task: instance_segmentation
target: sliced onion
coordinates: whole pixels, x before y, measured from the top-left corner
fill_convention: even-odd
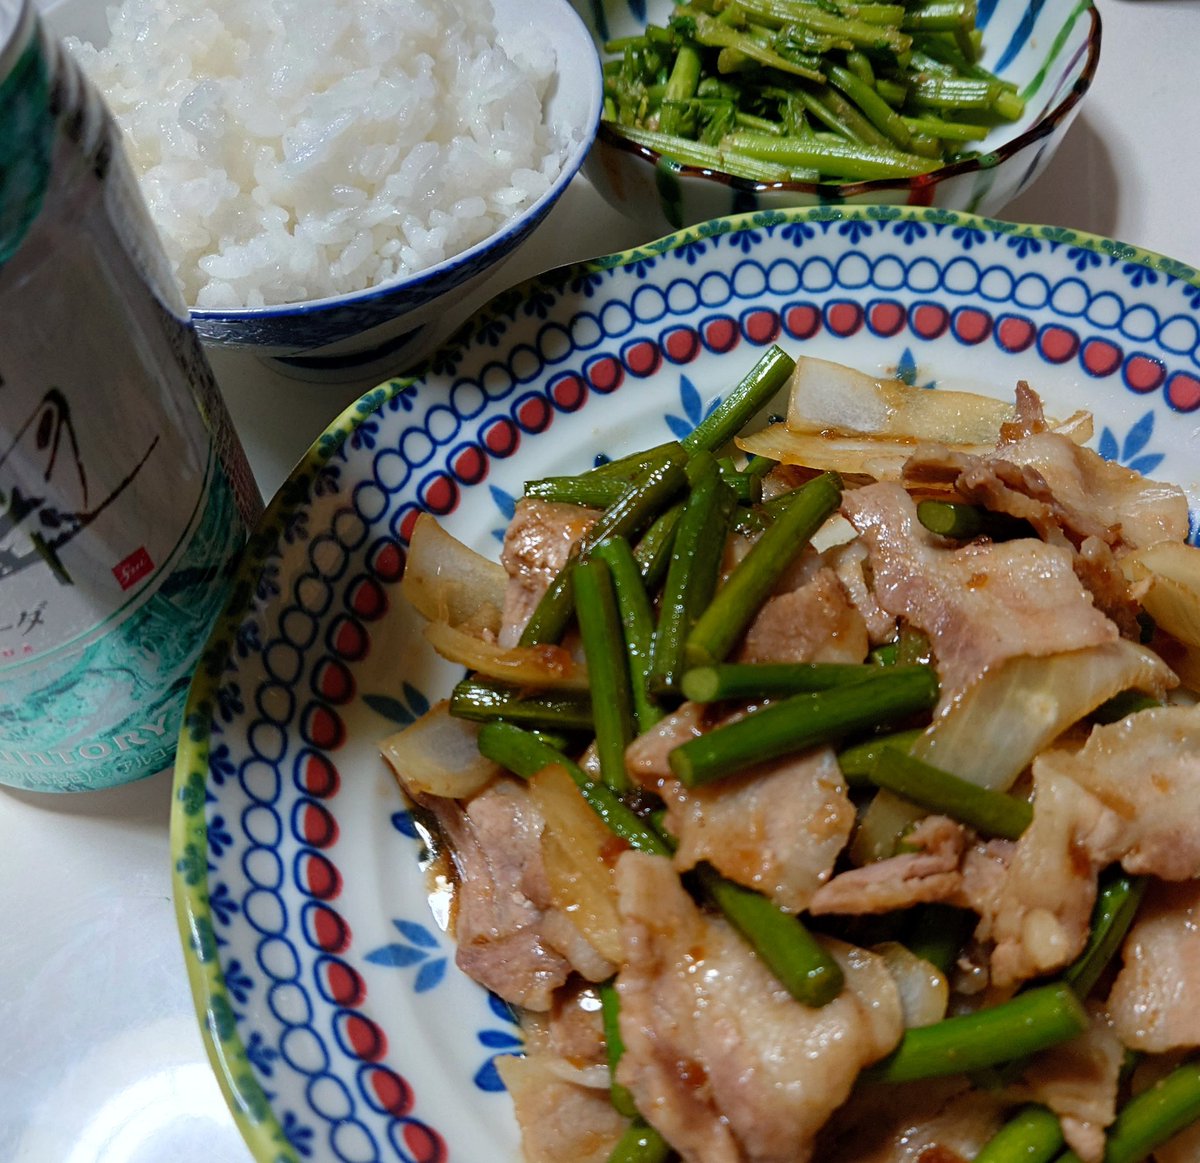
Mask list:
[[[503,679],[519,685],[539,687],[585,689],[588,683],[586,665],[577,660],[566,648],[554,644],[504,647],[437,620],[425,627],[425,636],[436,652],[444,658],[487,676]]]
[[[898,988],[906,1028],[930,1025],[945,1018],[949,997],[949,985],[947,979],[935,965],[920,957],[898,942],[884,942],[872,947],[873,951],[882,957]]]
[[[1123,556],[1120,563],[1129,581],[1149,583],[1141,603],[1157,624],[1181,642],[1189,646],[1200,646],[1200,549],[1183,543],[1163,541]]]
[[[764,455],[782,463],[802,465],[817,470],[866,475],[878,480],[902,481],[904,465],[922,443],[929,442],[928,438],[887,436],[875,437],[829,431],[820,433],[794,432],[781,422],[736,439],[737,446],[749,455]],[[1091,414],[1078,411],[1065,421],[1051,425],[1050,429],[1080,445],[1091,437],[1093,428]],[[996,433],[987,443],[942,443],[952,451],[968,455],[985,456],[996,452]]]
[[[1130,688],[1161,695],[1178,681],[1172,670],[1152,651],[1122,639],[1110,643],[1046,657],[1013,657],[969,686],[912,744],[911,753],[930,764],[983,787],[1006,792],[1036,755],[1057,737],[1108,699]],[[892,855],[897,837],[924,813],[890,792],[879,791],[864,814],[853,843],[852,857],[862,865]]]
[[[445,531],[431,515],[422,513],[415,522],[410,541],[401,589],[407,600],[428,619],[478,631],[498,632],[508,577],[503,567],[477,553]]]
[[[478,724],[449,716],[448,701],[442,700],[409,726],[383,740],[380,746],[383,756],[392,767],[402,787],[412,795],[433,795],[459,799],[474,795],[501,771],[500,767],[478,753]]]
[[[809,357],[799,358],[791,379],[786,425],[791,432],[816,434],[831,432],[933,441],[950,445],[995,445],[1001,425],[1013,421],[1016,415],[1014,405],[992,397],[966,392],[915,388],[895,379],[881,380],[840,364]]]
[[[621,964],[622,956],[613,866],[614,836],[584,800],[575,784],[561,767],[552,764],[529,779],[529,790],[545,821],[542,839],[543,862],[553,902],[600,955],[613,964]]]

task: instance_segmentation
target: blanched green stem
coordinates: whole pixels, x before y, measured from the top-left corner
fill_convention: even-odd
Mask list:
[[[614,982],[611,978],[599,986],[602,1025],[605,1037],[606,1053],[610,1076],[610,1093],[613,1106],[622,1115],[629,1118],[636,1118],[638,1113],[633,1099],[627,1087],[616,1081],[616,1070],[624,1050],[624,1045],[619,1026],[619,997]]]
[[[855,103],[876,128],[881,131],[899,150],[909,150],[912,145],[912,134],[901,117],[878,93],[871,84],[850,70],[837,66],[831,66],[828,70],[829,81]]]
[[[597,757],[603,782],[618,793],[631,787],[624,763],[624,752],[634,735],[631,683],[623,630],[611,573],[605,560],[589,556],[578,560],[572,569],[576,612],[588,670]]]
[[[696,869],[703,888],[724,915],[758,954],[793,998],[810,1007],[821,1007],[836,998],[843,988],[844,978],[841,969],[825,949],[808,931],[799,918],[782,910],[765,896],[726,879],[702,863]]]
[[[1008,1001],[995,1006],[906,1031],[896,1051],[865,1071],[863,1077],[874,1081],[903,1082],[980,1070],[1025,1056],[1076,1037],[1089,1027],[1090,1018],[1072,989],[1061,982],[1024,991]]]
[[[634,719],[638,734],[647,731],[663,716],[652,697],[649,688],[649,677],[653,654],[654,615],[636,558],[625,538],[611,538],[594,549],[592,556],[606,562],[611,573],[624,643],[627,654]]]
[[[732,148],[761,160],[791,167],[803,167],[817,170],[822,176],[858,180],[868,180],[893,177],[905,177],[928,172],[941,164],[936,160],[892,149],[860,143],[829,140],[814,141],[792,137],[779,137],[742,131],[728,135],[728,142]]]
[[[1033,808],[1027,801],[971,783],[895,748],[885,747],[881,751],[870,774],[871,781],[930,812],[945,815],[975,829],[986,836],[1017,840],[1032,822]]]
[[[537,499],[601,509],[607,508],[621,498],[629,485],[617,477],[595,476],[587,473],[577,476],[560,476],[543,478],[526,483],[524,494],[525,498]]]
[[[643,583],[649,592],[653,592],[660,586],[668,569],[674,537],[684,505],[680,501],[656,518],[633,550],[635,560],[642,575]]]
[[[1179,1067],[1166,1077],[1125,1104],[1108,1130],[1103,1163],[1139,1163],[1176,1134],[1200,1119],[1200,1060],[1193,1059]],[[1081,1163],[1074,1151],[1059,1156],[1057,1163]]]
[[[926,903],[915,907],[912,911],[911,926],[902,943],[915,955],[929,962],[947,976],[951,972],[967,939],[975,928],[977,916],[968,909],[937,903]]]
[[[844,748],[838,752],[838,762],[844,776],[852,786],[865,786],[870,784],[870,773],[879,755],[886,746],[906,752],[923,732],[919,727],[867,739]]]
[[[1147,878],[1129,875],[1118,867],[1105,877],[1100,886],[1092,915],[1088,941],[1082,953],[1063,974],[1063,978],[1081,998],[1087,998],[1104,970],[1120,947],[1136,915],[1146,889]]]
[[[1020,1109],[983,1148],[974,1158],[973,1163],[1051,1163],[1062,1149],[1064,1139],[1059,1118],[1044,1106],[1028,1105]]]
[[[824,522],[838,507],[841,497],[841,481],[835,473],[823,473],[796,491],[790,503],[762,534],[720,587],[712,601],[696,621],[686,643],[686,659],[690,666],[708,665],[723,660],[742,635],[779,579]]]
[[[978,506],[950,502],[925,500],[917,503],[917,517],[924,527],[937,534],[950,538],[968,540],[985,534],[995,540],[1002,540],[1024,535],[1032,535],[1033,531],[1026,521],[1005,514],[992,512]]]
[[[529,693],[502,683],[473,679],[464,679],[457,684],[450,695],[449,712],[455,717],[477,722],[486,722],[500,719],[553,730],[593,730],[591,698],[586,691],[568,691]]]
[[[689,42],[683,42],[678,48],[672,70],[663,95],[660,117],[660,128],[663,133],[678,134],[681,130],[681,118],[682,104],[695,96],[701,75],[701,58],[696,46]]]
[[[695,702],[711,702],[721,700],[753,700],[766,697],[818,691],[878,675],[878,668],[867,664],[799,663],[722,663],[692,668],[684,672],[681,685],[684,697]]]
[[[702,449],[716,453],[747,426],[749,422],[774,396],[785,384],[795,368],[795,361],[779,345],[772,345],[712,412],[700,422],[682,442],[684,448],[690,452]]]
[[[732,492],[723,482],[712,455],[704,451],[693,454],[709,462],[708,470],[702,474],[685,503],[675,536],[659,609],[650,679],[651,690],[657,695],[677,693],[684,668],[685,643],[699,615],[708,605],[715,589],[726,537],[735,502]]]
[[[629,1126],[618,1141],[608,1159],[608,1163],[665,1163],[675,1157],[673,1150],[660,1133],[640,1118],[636,1118]]]
[[[582,556],[607,537],[617,535],[629,537],[644,529],[686,484],[685,466],[689,455],[680,445],[666,447],[660,461],[641,475],[640,479],[603,513],[583,539],[579,552]],[[525,646],[559,641],[569,622],[573,611],[573,596],[569,568],[563,568],[538,603],[520,638],[520,644]]]
[[[849,685],[783,699],[677,746],[669,754],[669,763],[675,775],[688,787],[702,786],[771,759],[859,732],[892,726],[914,714],[930,709],[937,700],[938,686],[934,671],[926,666],[880,668],[877,676]]]
[[[480,753],[526,780],[550,765],[560,766],[578,787],[584,799],[611,831],[636,849],[661,855],[669,855],[670,847],[659,834],[626,805],[609,787],[592,779],[578,764],[530,732],[510,723],[494,722],[483,725],[479,732],[478,743]]]

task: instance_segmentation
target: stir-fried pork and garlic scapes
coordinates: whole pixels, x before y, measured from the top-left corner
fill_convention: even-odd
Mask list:
[[[527,1053],[499,1060],[530,1163],[804,1163],[1068,1163],[1195,1163],[1200,1153],[1200,547],[1189,546],[1187,497],[1089,451],[1090,415],[1048,419],[1036,392],[1020,382],[1013,404],[960,392],[915,389],[772,348],[689,437],[568,476],[529,481],[495,564],[420,517],[412,538],[403,591],[425,618],[432,647],[468,672],[447,699],[382,746],[405,792],[429,817],[456,871],[457,964],[520,1014]],[[765,405],[787,387],[787,418],[753,429]]]

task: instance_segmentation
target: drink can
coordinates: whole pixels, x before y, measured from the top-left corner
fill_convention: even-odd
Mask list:
[[[236,557],[262,507],[261,497],[120,142],[119,130],[97,91],[41,22],[30,0],[0,0],[0,783],[36,790],[83,790],[118,784],[170,767],[187,687],[208,633],[226,598]]]

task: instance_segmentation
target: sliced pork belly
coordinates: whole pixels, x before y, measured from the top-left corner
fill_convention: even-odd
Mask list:
[[[847,544],[838,546],[827,553],[830,565],[838,577],[850,601],[862,618],[866,627],[870,646],[874,647],[894,640],[897,628],[896,618],[881,607],[867,579],[866,570],[869,559],[868,550],[860,539],[856,538]]]
[[[1052,751],[1038,760],[1038,770],[1054,769],[1088,790],[1121,819],[1119,857],[1127,872],[1152,873],[1166,880],[1180,880],[1200,877],[1200,706],[1172,706],[1146,710],[1093,730],[1083,748],[1075,753]]]
[[[803,912],[815,891],[828,879],[838,854],[849,840],[856,814],[832,748],[823,747],[774,761],[706,787],[688,790],[673,776],[666,758],[674,747],[704,731],[708,712],[702,705],[686,703],[626,748],[626,768],[635,783],[662,796],[667,808],[666,828],[677,841],[674,866],[683,871],[705,860],[731,879],[762,892],[788,911]]]
[[[461,807],[457,802],[436,797],[423,802],[433,811],[450,844],[459,879],[455,897],[456,961],[463,971],[507,1001],[534,1011],[547,1011],[555,991],[575,969],[591,980],[603,980],[614,969],[584,940],[570,920],[552,905],[541,857],[543,821],[523,783],[501,777]]]
[[[1010,473],[997,483],[1043,505],[1045,519],[1053,522],[1077,543],[1087,536],[1098,535],[1122,548],[1138,548],[1164,540],[1183,540],[1188,534],[1187,498],[1179,486],[1153,481],[1117,463],[1105,460],[1095,451],[1054,432],[1035,432],[1017,441],[1003,445],[994,456],[984,458],[960,478],[959,487],[969,495],[973,490],[989,488],[989,470],[1006,464],[1022,471],[1019,480]]]
[[[869,650],[866,622],[851,601],[833,569],[824,568],[800,587],[769,597],[748,629],[737,659],[744,662],[795,662],[861,663]]]
[[[856,813],[832,748],[820,747],[693,791],[673,779],[664,781],[661,790],[667,805],[666,827],[679,843],[673,859],[676,868],[684,871],[705,860],[730,879],[764,893],[789,912],[800,913],[828,879],[838,855],[849,839]]]
[[[960,865],[967,836],[962,826],[945,816],[928,816],[916,824],[904,842],[921,850],[891,857],[840,873],[815,892],[809,907],[812,914],[881,914],[923,903],[955,899],[961,894],[962,876]]]
[[[1106,1004],[1117,1035],[1128,1048],[1152,1054],[1200,1046],[1200,919],[1200,881],[1188,881],[1177,883],[1152,882],[1122,951],[1123,963]]]
[[[523,1157],[527,1163],[605,1163],[628,1123],[613,1108],[608,1089],[581,1086],[564,1078],[553,1055],[545,1052],[532,1052],[523,1057],[506,1056],[496,1059],[497,1068],[512,1099],[521,1134]]]
[[[652,728],[633,740],[627,748],[625,754],[626,771],[633,782],[649,791],[660,792],[665,781],[674,779],[668,761],[669,753],[677,746],[702,734],[714,724],[713,713],[706,704],[685,702],[674,712],[666,716]]]
[[[860,1087],[833,1117],[827,1130],[821,1134],[817,1156],[821,1163],[970,1163],[1003,1124],[1009,1105],[1000,1093],[972,1090],[961,1076],[897,1085],[867,1085]]]
[[[992,985],[1004,988],[1063,967],[1082,951],[1088,935],[1099,870],[1114,858],[1121,827],[1118,817],[1071,779],[1034,763],[1034,820],[1010,851],[1002,876],[981,875],[989,866],[982,861],[979,873],[964,879],[968,904],[981,914],[975,937],[994,944],[990,965]]]
[[[845,1100],[861,1068],[889,1053],[902,1035],[902,1015],[896,986],[879,956],[835,942],[829,947],[847,975],[847,985],[838,999],[816,1010],[794,1001],[725,920],[702,912],[687,895],[668,859],[629,851],[621,856],[617,868],[626,962],[617,978],[625,1050],[617,1079],[629,1087],[643,1115],[665,1136],[687,1163],[802,1163],[812,1157],[812,1141],[831,1110]]]
[[[502,646],[515,645],[539,599],[568,560],[572,551],[596,520],[598,512],[577,506],[535,499],[522,499],[517,502],[513,516],[506,531],[500,559],[510,579],[506,589],[499,640]]]
[[[942,706],[997,663],[1016,655],[1043,656],[1113,641],[1119,636],[1117,626],[1094,607],[1091,597],[1074,574],[1070,551],[1029,538],[999,543],[979,542],[955,548],[924,529],[917,518],[915,502],[900,485],[879,482],[845,494],[842,509],[868,544],[875,592],[882,608],[925,632],[931,640],[942,686]]]
[[[1111,1027],[1106,1014],[1093,1009],[1090,1028],[1079,1037],[1038,1054],[1024,1072],[1023,1084],[1014,1089],[1014,1096],[1046,1106],[1059,1116],[1067,1144],[1084,1163],[1101,1163],[1105,1145],[1105,1130],[1116,1115],[1118,1081],[1125,1050]]]

